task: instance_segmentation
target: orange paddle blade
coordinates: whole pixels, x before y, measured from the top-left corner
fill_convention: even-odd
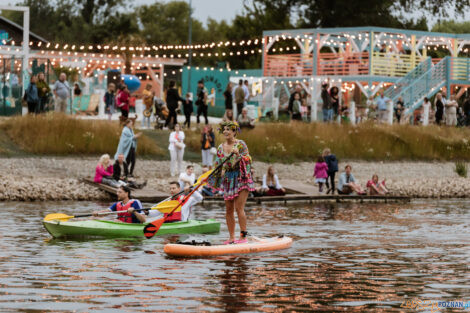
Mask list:
[[[164,222],[165,218],[160,218],[145,226],[144,230],[144,234],[147,239],[149,239],[153,237],[158,231]]]

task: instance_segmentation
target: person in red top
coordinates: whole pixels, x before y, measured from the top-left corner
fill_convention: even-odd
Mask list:
[[[126,117],[127,118],[129,114],[129,109],[130,93],[126,85],[122,84],[119,88],[119,91],[116,97],[116,103],[119,108],[120,108],[122,116]]]
[[[146,219],[142,213],[138,213],[143,211],[142,205],[140,201],[136,199],[131,199],[131,190],[126,186],[120,186],[117,191],[118,202],[114,204],[107,210],[95,212],[92,214],[95,216],[99,216],[99,214],[111,211],[118,211],[123,213],[118,213],[117,219],[122,222],[127,223],[145,223]]]
[[[373,178],[367,182],[366,187],[367,187],[369,191],[369,195],[384,195],[389,192],[385,186],[385,180],[384,180],[381,182],[379,182],[379,179],[377,174],[375,174],[371,177]]]

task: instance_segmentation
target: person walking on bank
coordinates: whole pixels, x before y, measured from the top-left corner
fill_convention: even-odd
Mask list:
[[[435,117],[435,121],[437,125],[440,125],[442,121],[444,113],[444,103],[443,99],[442,94],[440,91],[439,93],[437,93],[435,100],[435,110],[436,108]]]
[[[66,75],[65,73],[61,73],[58,80],[55,82],[53,90],[55,97],[55,111],[57,112],[66,113],[68,105],[68,100],[70,97],[71,89],[67,81],[66,80]]]
[[[183,168],[183,159],[185,146],[184,142],[185,136],[184,132],[180,130],[180,125],[175,123],[174,127],[174,131],[170,133],[169,140],[169,144],[168,151],[169,149],[171,159],[170,168],[171,175],[172,177],[182,172]]]
[[[113,114],[115,110],[115,99],[116,101],[115,92],[115,84],[113,83],[109,83],[108,88],[104,96],[105,110],[105,112],[108,116],[108,120],[111,120]]]
[[[126,162],[129,166],[129,177],[132,177],[136,161],[137,140],[143,133],[134,134],[133,127],[133,120],[129,119],[125,122],[125,125],[122,131],[120,139],[116,153],[113,160],[118,160],[119,154],[123,154],[126,158]]]
[[[254,184],[252,178],[251,168],[252,160],[245,142],[236,138],[240,130],[238,122],[221,122],[219,130],[225,136],[225,142],[218,146],[214,168],[215,168],[229,157],[228,161],[224,163],[222,170],[213,175],[208,181],[208,186],[217,191],[223,191],[226,209],[226,220],[229,233],[229,239],[223,244],[242,243],[246,243],[248,234],[246,217],[244,209],[249,192],[254,191]],[[237,211],[238,220],[240,228],[240,236],[238,240],[235,239],[235,222],[234,211]]]
[[[186,93],[186,98],[183,103],[183,109],[185,117],[185,121],[183,125],[186,125],[188,129],[190,128],[190,124],[191,116],[193,112],[193,104],[192,97],[190,93]]]
[[[30,79],[30,83],[28,87],[25,92],[25,99],[27,103],[28,107],[28,113],[31,114],[35,114],[39,113],[39,101],[38,90],[36,84],[36,76],[32,75]]]
[[[233,111],[233,106],[232,87],[230,82],[229,82],[226,87],[226,89],[223,94],[225,99],[225,116],[227,115],[227,111]]]
[[[322,106],[323,120],[325,122],[331,122],[333,118],[333,109],[332,104],[331,97],[328,91],[328,85],[325,81],[323,84],[322,82],[322,87],[321,96],[323,104]]]
[[[240,78],[238,86],[235,89],[233,93],[233,98],[234,98],[237,109],[236,116],[238,117],[241,113],[244,106],[245,92],[243,86],[243,80],[241,79]]]
[[[197,112],[197,124],[201,123],[200,122],[200,117],[201,113],[204,117],[206,126],[208,123],[208,116],[207,118],[208,110],[208,106],[207,102],[208,92],[204,85],[204,81],[200,80],[199,82],[198,80],[198,86],[196,96],[197,96],[196,105],[198,107]]]
[[[337,171],[338,173],[338,161],[335,155],[331,153],[330,149],[326,147],[323,151],[322,155],[328,167],[327,172],[328,176],[325,184],[327,188],[327,190],[326,194],[329,194],[330,190],[333,195],[335,192],[335,175]],[[331,183],[331,187],[330,189],[330,185]]]
[[[211,152],[211,150],[215,149],[215,135],[213,131],[212,130],[212,125],[208,125],[203,128],[203,130],[201,136],[201,145],[202,161],[202,165],[205,166],[211,167],[213,162],[213,155]]]
[[[176,84],[174,80],[171,80],[169,84],[169,89],[168,87],[166,98],[167,108],[169,109],[169,113],[165,123],[166,128],[167,127],[172,125],[176,125],[178,123],[176,110],[178,109],[178,103],[179,101],[183,102],[185,100],[180,97],[180,96],[177,89],[176,88]]]
[[[49,98],[49,94],[51,90],[49,86],[45,80],[45,76],[43,72],[38,73],[38,80],[36,84],[38,90],[39,102],[39,113],[41,113],[45,112],[46,106],[47,103]]]

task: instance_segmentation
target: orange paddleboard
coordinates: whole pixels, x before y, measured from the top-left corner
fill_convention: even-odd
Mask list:
[[[256,237],[249,237],[249,242],[241,244],[232,244],[222,245],[204,246],[180,244],[166,244],[164,247],[164,252],[170,256],[187,257],[196,257],[213,256],[235,254],[244,254],[278,250],[289,248],[293,242],[292,238],[286,237],[258,238]]]

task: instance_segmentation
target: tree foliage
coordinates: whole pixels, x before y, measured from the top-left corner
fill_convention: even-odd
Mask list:
[[[269,30],[297,28],[375,26],[427,30],[426,16],[439,23],[432,30],[451,32],[469,32],[470,24],[460,24],[453,22],[440,22],[454,12],[461,15],[470,7],[470,0],[363,0],[359,1],[349,0],[244,0],[244,10],[229,22],[223,21],[219,22],[209,17],[205,24],[192,16],[192,44],[204,42],[235,41],[251,39],[262,35],[263,30]],[[73,44],[96,44],[105,43],[123,44],[127,43],[152,45],[169,44],[188,44],[189,15],[190,9],[187,2],[183,0],[166,2],[161,0],[149,5],[135,6],[127,5],[128,1],[120,0],[25,0],[18,4],[30,6],[31,30],[50,41]],[[233,67],[259,67],[261,57],[257,54],[244,57],[226,57]],[[21,12],[3,11],[2,15],[20,24],[22,23]],[[217,59],[196,59],[194,64],[216,65]],[[405,16],[422,16],[416,20]]]

